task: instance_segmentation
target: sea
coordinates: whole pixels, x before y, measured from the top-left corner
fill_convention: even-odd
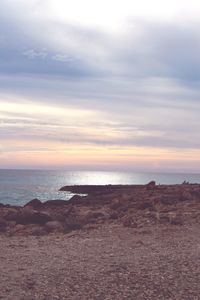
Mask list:
[[[59,190],[62,186],[69,185],[84,185],[88,184],[92,185],[119,184],[145,184],[152,180],[155,180],[157,184],[179,184],[185,181],[192,183],[200,183],[200,174],[188,174],[166,173],[155,173],[145,172],[141,173],[137,172],[127,172],[81,171],[32,170],[10,170],[0,169],[0,203],[15,205],[23,205],[35,198],[37,198],[43,201],[59,199],[68,200],[74,195],[68,192],[60,191]]]

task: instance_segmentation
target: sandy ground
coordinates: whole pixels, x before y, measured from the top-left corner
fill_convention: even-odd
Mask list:
[[[72,232],[68,234],[53,234],[46,236],[10,237],[0,236],[1,249],[0,254],[0,299],[13,300],[17,299],[24,300],[39,300],[56,299],[83,300],[134,299],[138,300],[142,299],[169,300],[169,299],[184,300],[200,299],[200,225],[187,226],[163,225],[137,229],[126,228],[121,225],[110,224],[93,230]]]

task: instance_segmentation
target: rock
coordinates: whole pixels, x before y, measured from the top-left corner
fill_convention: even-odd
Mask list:
[[[162,195],[159,200],[159,202],[163,204],[164,205],[175,205],[178,199],[177,199],[178,197],[177,196],[172,194],[173,195]]]
[[[104,221],[110,218],[110,215],[108,213],[100,211],[89,211],[84,217],[83,219],[85,224],[90,223],[98,223],[102,221]]]
[[[44,227],[36,224],[28,224],[24,225],[20,224],[18,224],[10,231],[10,235],[25,236],[33,235],[34,236],[40,236],[48,234]]]
[[[105,218],[103,219],[107,218],[107,216],[104,212],[98,211],[95,212],[91,211],[87,214],[86,218],[90,219],[94,219]]]
[[[136,207],[140,210],[144,210],[147,209],[152,210],[153,209],[153,205],[151,203],[147,202],[144,202],[140,204]]]
[[[34,208],[32,209],[38,209],[42,207],[43,205],[43,203],[38,199],[36,198],[32,200],[27,203],[24,207],[28,207],[27,206]]]
[[[195,188],[190,192],[192,197],[198,199],[196,200],[200,200],[200,189],[199,188]]]
[[[0,219],[0,232],[5,232],[6,231],[7,223],[5,219],[1,218]]]
[[[151,190],[155,189],[156,185],[156,182],[154,181],[150,181],[146,186],[147,190]]]
[[[179,198],[180,201],[183,201],[192,200],[193,198],[190,192],[187,191],[183,189],[180,193]]]
[[[46,227],[47,232],[54,232],[52,231],[62,232],[64,228],[63,227],[62,223],[58,221],[50,221],[45,224],[45,229]]]
[[[12,229],[11,227],[11,230],[9,230],[9,234],[10,236],[17,235],[24,235],[24,232],[26,228],[26,226],[21,224],[19,224],[15,225]]]
[[[47,201],[43,203],[42,202],[43,206],[48,207],[55,206],[59,206],[68,205],[69,203],[68,201],[64,200],[49,200]]]
[[[120,198],[121,199],[112,199],[112,201],[109,205],[110,209],[115,211],[119,214],[117,215],[121,215],[121,213],[124,213],[128,211],[131,206],[130,202],[129,201],[125,201]]]
[[[169,220],[170,224],[175,225],[183,225],[183,222],[181,216],[174,212],[169,212],[168,215]]]
[[[157,221],[162,224],[166,224],[179,225],[183,225],[182,217],[174,211],[175,212],[162,213],[164,212],[157,212],[155,216]]]
[[[172,220],[170,224],[175,225],[183,225],[183,222],[181,218],[176,218]]]
[[[122,204],[123,205],[121,200],[120,202],[120,199],[115,198],[113,199],[112,200],[110,206],[111,209],[116,210],[120,208],[121,208]]]
[[[47,234],[47,233],[46,229],[42,226],[35,226],[30,229],[29,230],[29,234],[33,235],[34,236],[42,236]]]
[[[74,205],[75,204],[83,204],[83,199],[88,197],[77,195],[75,195],[71,198],[70,198],[69,202],[68,200],[69,203]],[[88,198],[89,200],[91,199],[89,198]],[[86,203],[85,201],[84,203]]]
[[[66,218],[68,218],[68,216],[72,214],[73,216],[74,212],[74,211],[70,209],[68,209],[68,206],[66,210],[65,207],[61,208],[53,207],[55,208],[51,208],[51,210],[46,210],[51,213],[50,214],[52,217],[52,221],[55,220],[56,220],[62,223],[65,222]]]
[[[0,231],[8,234],[12,233],[22,235],[41,235],[53,232],[66,232],[83,228],[90,227],[98,226],[103,223],[109,223],[120,224],[126,227],[136,227],[153,225],[159,223],[169,226],[170,224],[177,225],[181,225],[183,220],[185,224],[192,221],[199,222],[200,192],[200,184],[168,185],[156,185],[155,181],[151,181],[147,185],[121,186],[116,188],[109,186],[99,188],[90,186],[92,194],[86,196],[74,195],[70,201],[60,200],[53,200],[42,203],[39,199],[34,199],[27,203],[24,207],[8,205],[0,205]]]
[[[9,221],[8,224],[9,227],[11,228],[15,227],[16,223],[16,221]]]
[[[122,219],[123,226],[126,227],[137,228],[137,223],[131,218],[133,217],[128,216],[124,216]]]
[[[14,227],[14,231],[17,232],[25,229],[25,225],[19,224],[18,224]]]
[[[15,220],[19,217],[20,213],[20,209],[18,209],[10,207],[11,208],[7,208],[5,214],[4,218],[5,218],[6,221],[17,221]]]
[[[185,180],[184,180],[182,184],[183,185],[189,185],[189,182]]]
[[[117,212],[115,211],[114,211],[110,213],[110,219],[116,220],[116,218],[117,220],[119,216]]]
[[[52,221],[52,217],[46,212],[40,212],[32,209],[28,209],[28,205],[27,207],[23,209],[19,215],[17,216],[16,221],[19,224],[38,224],[42,225],[50,221]]]
[[[73,230],[78,230],[82,228],[84,224],[83,220],[76,215],[70,215],[72,216],[68,216],[65,220],[64,225],[63,223],[64,229],[65,232],[69,232]]]

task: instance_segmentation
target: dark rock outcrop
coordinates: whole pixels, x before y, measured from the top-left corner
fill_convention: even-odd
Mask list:
[[[31,207],[34,209],[38,209],[42,208],[43,204],[39,199],[36,198],[32,200],[27,203],[24,207],[28,207],[26,206]]]
[[[47,201],[43,203],[39,199],[34,199],[26,204],[24,207],[5,205],[0,206],[0,233],[14,235],[41,235],[53,232],[59,232],[66,233],[75,230],[86,229],[110,223],[121,224],[126,227],[137,228],[148,226],[153,226],[156,224],[181,226],[183,224],[195,222],[200,223],[200,184],[168,185],[157,185],[153,181],[146,185],[137,185],[133,186],[129,185],[105,186],[83,186],[73,187],[73,193],[75,190],[91,192],[88,196],[75,195],[69,201],[61,200],[57,200]]]
[[[155,189],[156,185],[156,182],[154,181],[150,181],[146,186],[147,190],[151,190]]]
[[[49,200],[45,202],[43,202],[43,207],[59,206],[58,207],[65,205],[69,205],[69,202],[65,200]]]
[[[37,211],[27,207],[23,209],[17,214],[17,215],[15,220],[17,224],[24,224],[22,225],[31,224],[36,224],[43,225],[48,222],[53,220],[52,219],[52,218],[48,212]]]

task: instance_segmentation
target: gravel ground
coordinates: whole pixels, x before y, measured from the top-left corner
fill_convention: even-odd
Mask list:
[[[112,224],[91,230],[78,231],[67,234],[55,234],[39,237],[30,236],[26,237],[10,237],[0,236],[1,249],[0,254],[0,299],[13,300],[17,299],[24,300],[49,300],[53,299],[86,300],[131,299],[142,300],[146,299],[165,300],[173,299],[182,300],[200,299],[200,225],[187,226],[162,225],[145,228],[135,229]]]

